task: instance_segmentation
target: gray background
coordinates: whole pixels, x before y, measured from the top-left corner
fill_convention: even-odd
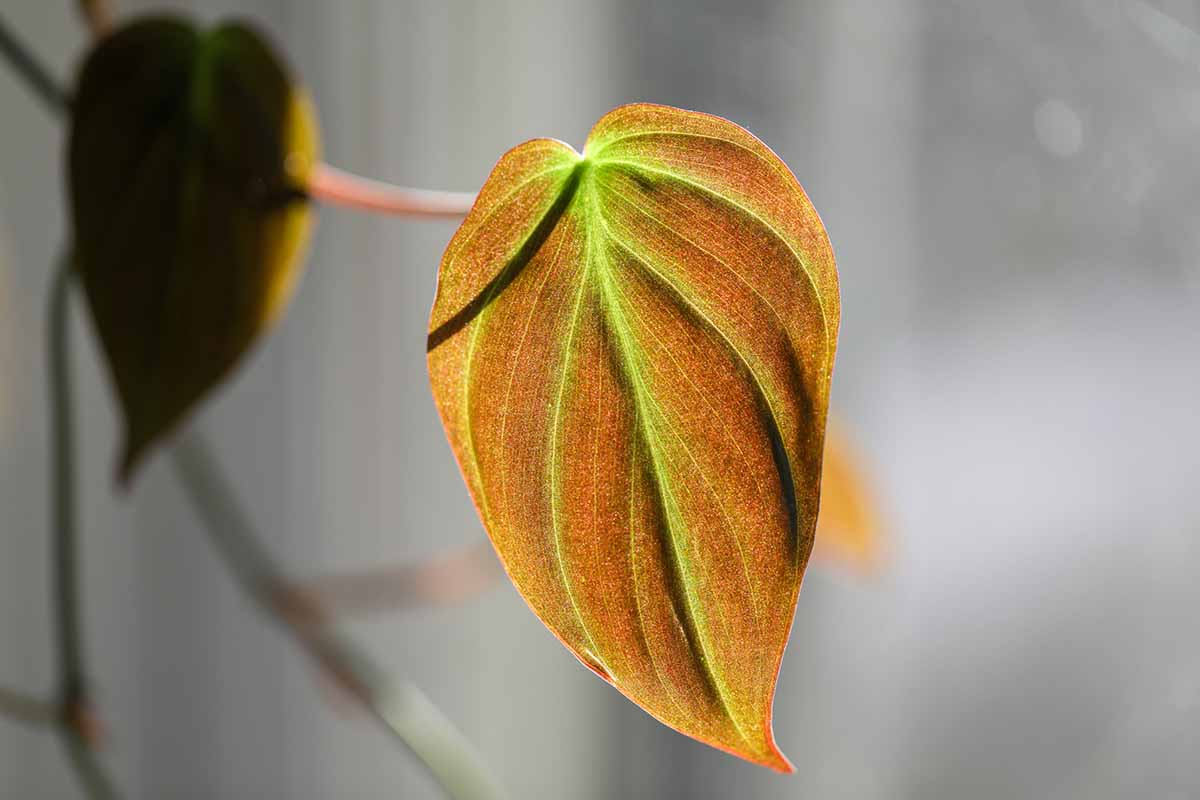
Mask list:
[[[776,734],[799,774],[777,777],[667,731],[584,670],[540,625],[508,584],[459,607],[406,613],[355,625],[391,668],[419,683],[477,746],[515,798],[1041,798],[1194,797],[1200,794],[1200,588],[1200,422],[1197,418],[1200,288],[1200,16],[1194,2],[853,0],[797,2],[306,2],[174,2],[212,19],[236,7],[273,33],[317,98],[329,162],[407,184],[474,191],[504,149],[539,134],[581,144],[591,123],[613,105],[642,98],[722,114],[754,130],[792,166],[823,215],[838,254],[845,305],[834,404],[867,454],[890,528],[892,563],[873,582],[817,565],[807,576],[777,698]],[[111,395],[85,320],[75,328],[81,404],[88,641],[98,700],[110,733],[105,757],[129,797],[437,797],[422,769],[364,720],[335,713],[292,644],[254,614],[212,556],[163,459],[157,457],[129,496],[115,496],[110,476],[118,429]],[[417,558],[482,536],[429,399],[422,344],[438,258],[454,227],[324,210],[295,307],[196,422],[213,438],[276,552],[298,574]],[[0,76],[0,685],[49,691],[53,665],[48,616],[46,406],[42,316],[52,262],[64,244],[60,128],[3,69]],[[75,796],[60,750],[49,734],[0,720],[0,797]],[[67,79],[85,42],[68,0],[4,0],[4,14]]]

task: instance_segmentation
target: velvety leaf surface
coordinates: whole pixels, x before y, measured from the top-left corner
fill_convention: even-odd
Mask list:
[[[765,145],[734,123],[702,114],[640,103],[615,109],[593,127],[582,156],[561,142],[545,139],[522,144],[501,158],[444,256],[430,325],[429,364],[436,403],[481,518],[513,582],[540,618],[581,661],[661,721],[707,743],[778,770],[791,769],[773,741],[771,700],[816,522],[827,399],[839,316],[836,268],[823,225],[791,172]]]
[[[823,467],[820,514],[817,526],[813,558],[825,564],[839,564],[864,574],[876,572],[885,558],[883,531],[874,495],[860,465],[860,460],[843,426],[835,424],[836,419],[828,425]]]
[[[205,33],[178,19],[156,18],[133,23],[103,39],[83,65],[75,100],[69,145],[69,174],[75,258],[125,420],[125,438],[119,473],[125,481],[148,446],[169,430],[228,373],[285,306],[295,284],[311,217],[302,189],[317,152],[317,134],[309,103],[265,41],[249,27],[232,23]]]

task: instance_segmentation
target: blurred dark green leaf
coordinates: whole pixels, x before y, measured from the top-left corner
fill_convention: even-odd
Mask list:
[[[205,33],[178,19],[156,18],[134,22],[103,39],[84,64],[77,89],[69,145],[69,175],[75,258],[125,420],[125,438],[118,471],[125,483],[149,447],[176,426],[231,370],[286,306],[299,273],[312,215],[303,189],[317,156],[317,127],[308,99],[263,37],[243,24],[226,24]]]

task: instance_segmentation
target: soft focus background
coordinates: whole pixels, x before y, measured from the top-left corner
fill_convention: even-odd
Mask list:
[[[652,100],[720,114],[751,128],[791,165],[825,220],[841,264],[844,312],[834,405],[867,455],[891,538],[891,564],[874,580],[818,564],[809,570],[777,696],[776,734],[799,771],[783,778],[669,732],[582,668],[540,625],[507,583],[457,607],[394,614],[354,626],[396,672],[417,681],[477,746],[514,798],[1191,798],[1200,795],[1200,369],[1200,6],[1188,0],[676,2],[219,1],[167,4],[213,18],[236,9],[271,32],[316,96],[331,163],[406,184],[474,191],[504,149],[539,134],[581,144],[593,120],[623,101]],[[86,322],[75,324],[81,408],[88,642],[97,699],[110,732],[105,756],[130,798],[436,798],[423,769],[363,719],[336,713],[291,642],[250,609],[213,556],[161,456],[126,497],[113,493],[116,409]],[[287,567],[302,574],[415,559],[483,536],[430,401],[422,351],[437,262],[454,226],[325,211],[292,313],[199,418]],[[52,688],[47,574],[47,406],[42,321],[52,264],[64,245],[62,129],[4,69],[0,76],[0,684],[40,692]],[[52,735],[0,720],[0,797],[75,797],[75,782]],[[5,0],[3,14],[68,79],[85,43],[71,1]],[[120,0],[124,12],[163,5]]]

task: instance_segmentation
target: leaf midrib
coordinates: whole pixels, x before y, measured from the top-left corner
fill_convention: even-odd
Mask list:
[[[580,283],[585,284],[595,262],[596,282],[604,300],[600,306],[616,336],[620,360],[634,390],[633,403],[638,422],[638,430],[652,462],[655,487],[659,494],[670,546],[668,550],[684,585],[684,611],[698,634],[701,652],[697,654],[698,666],[713,688],[717,699],[737,733],[753,749],[757,749],[728,702],[731,693],[712,656],[707,639],[711,636],[695,592],[696,580],[691,574],[691,560],[680,551],[680,544],[674,531],[679,522],[680,512],[658,450],[649,419],[651,406],[665,419],[665,415],[654,400],[640,373],[632,333],[621,309],[612,275],[614,269],[610,262],[589,246],[588,253],[589,265]],[[596,221],[606,237],[612,239],[603,221],[593,169],[587,170],[580,193],[586,199],[585,226],[589,236],[598,234]],[[752,584],[749,589],[753,599]]]

